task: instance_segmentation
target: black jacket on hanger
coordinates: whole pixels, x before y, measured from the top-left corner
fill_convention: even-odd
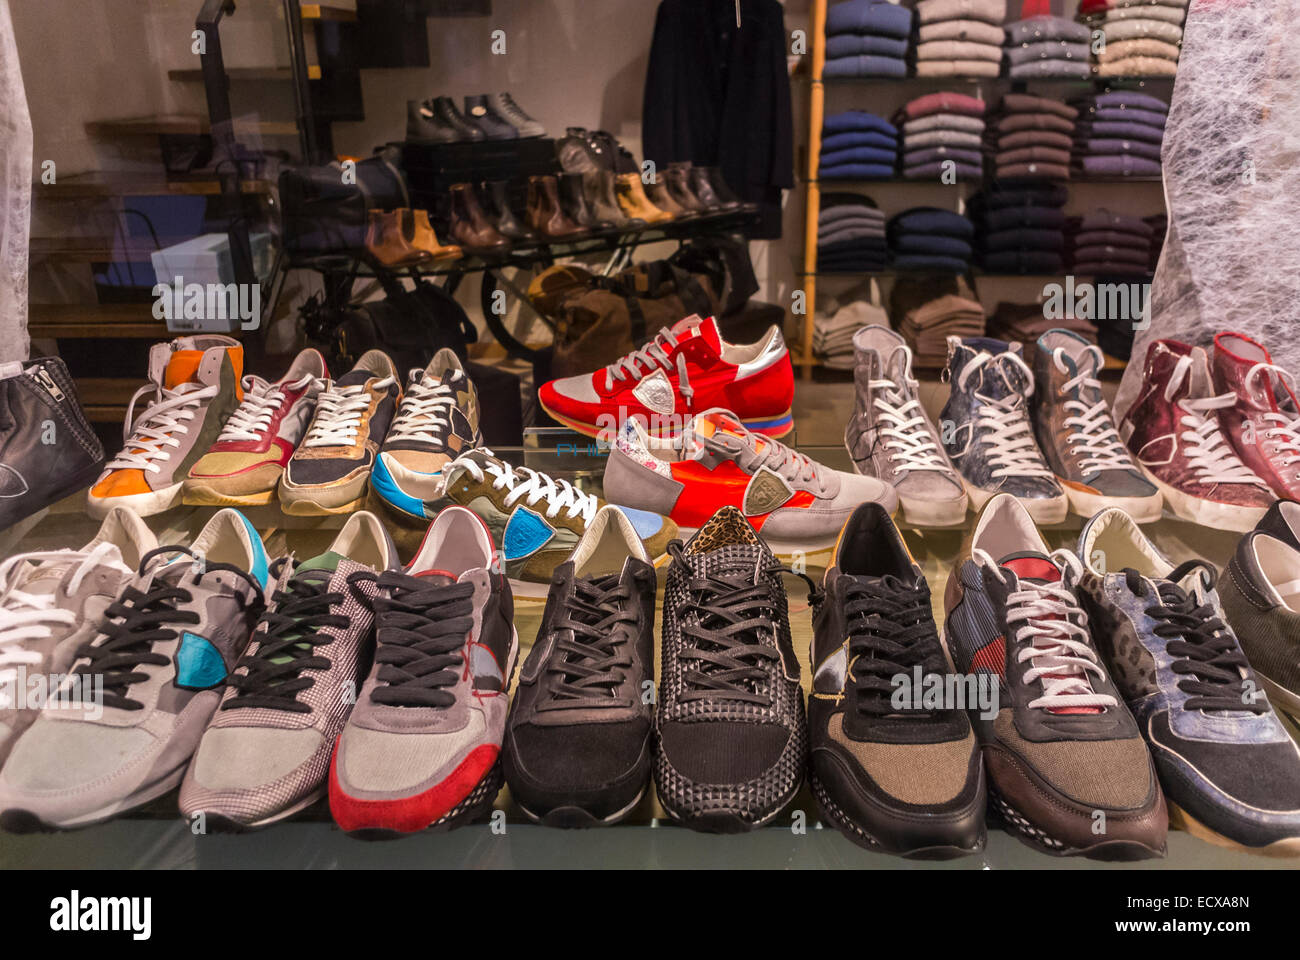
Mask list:
[[[661,0],[649,58],[643,109],[643,151],[660,168],[673,161],[688,161],[701,166],[719,166],[728,185],[744,200],[759,203],[763,221],[753,236],[772,239],[781,235],[780,192],[793,187],[793,130],[783,8],[777,0]]]

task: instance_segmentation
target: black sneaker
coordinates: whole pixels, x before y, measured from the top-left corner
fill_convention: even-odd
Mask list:
[[[677,540],[668,545],[673,561],[667,577],[662,626],[662,681],[659,693],[655,778],[660,802],[673,818],[701,831],[728,833],[744,832],[771,821],[796,794],[803,778],[807,754],[807,735],[798,663],[793,651],[780,564],[738,508],[727,506],[715,513],[684,546]]]
[[[948,703],[945,709],[923,709],[920,697],[932,675],[945,679],[950,673],[932,614],[930,589],[888,514],[880,505],[868,503],[855,510],[843,528],[832,565],[825,573],[825,594],[814,609],[813,688],[809,701],[810,781],[822,817],[856,844],[872,850],[928,859],[944,859],[978,852],[984,847],[986,790],[979,746],[966,713]],[[902,686],[901,675],[919,698],[905,698],[901,709],[894,703]]]
[[[644,686],[653,681],[655,570],[631,522],[615,505],[600,508],[569,559],[555,570],[538,637],[521,669],[518,690],[511,708],[503,750],[503,767],[512,798],[531,819],[556,827],[585,827],[619,822],[633,810],[644,794],[650,779],[652,708]]]

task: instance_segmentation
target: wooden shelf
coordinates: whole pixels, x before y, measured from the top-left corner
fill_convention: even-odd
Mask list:
[[[225,73],[232,82],[271,82],[292,80],[292,70],[287,67],[247,67],[245,68],[228,68]],[[168,71],[168,78],[173,81],[186,82],[201,82],[203,78],[201,69],[174,69]],[[318,80],[322,77],[320,65],[309,65],[308,70],[308,79]]]
[[[112,138],[136,136],[180,135],[194,135],[210,132],[207,117],[195,114],[171,114],[85,122],[84,128],[88,136],[103,138]],[[295,122],[261,121],[254,123],[258,132],[267,136],[297,136],[297,128]]]
[[[51,304],[32,304],[29,308],[28,331],[32,338],[74,339],[97,338],[167,339],[171,336],[164,321],[153,318],[151,304],[111,304],[107,305]]]
[[[33,183],[33,197],[42,200],[100,198],[136,196],[218,196],[222,191],[221,183],[215,179],[170,179],[150,174],[96,173],[57,180],[54,184]],[[240,192],[249,195],[265,195],[270,193],[272,184],[265,180],[246,180],[240,182]]]
[[[300,4],[302,20],[316,20],[342,22],[357,22],[356,10],[343,7],[332,6],[325,4]]]
[[[76,385],[83,409],[89,421],[103,423],[123,423],[131,396],[147,381],[143,379],[125,378],[77,378]]]
[[[160,237],[156,244],[152,238],[131,237],[121,238],[87,237],[31,237],[29,251],[31,260],[40,260],[79,263],[113,262],[130,263],[148,263],[156,250],[177,244],[191,238],[181,237]]]

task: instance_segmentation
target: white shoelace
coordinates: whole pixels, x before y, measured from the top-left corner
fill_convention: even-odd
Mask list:
[[[909,346],[901,345],[894,350],[904,352],[903,384],[890,379],[868,380],[868,388],[873,396],[873,405],[880,419],[889,425],[880,429],[879,433],[898,471],[934,471],[951,475],[952,470],[928,426],[920,401],[915,395],[917,383],[912,377],[912,352]]]
[[[218,394],[219,384],[206,386],[187,381],[172,389],[156,384],[146,384],[136,391],[129,404],[124,429],[124,445],[122,451],[105,465],[107,470],[138,469],[157,474],[162,470],[156,462],[170,459],[171,450],[181,445],[174,435],[188,433],[190,422],[194,419],[203,403]],[[138,398],[153,389],[155,395],[138,418],[134,418],[134,408]]]
[[[271,383],[255,375],[243,377],[244,400],[228,420],[218,437],[218,441],[258,441],[269,427],[275,414],[283,405],[287,397],[284,390],[298,390],[308,385],[314,379],[310,374],[290,383]]]
[[[1276,425],[1264,431],[1262,439],[1274,441],[1277,453],[1290,454],[1281,460],[1282,465],[1289,466],[1300,461],[1300,415],[1294,419],[1279,411],[1271,411],[1262,414],[1262,418]],[[1295,382],[1293,376],[1287,371],[1273,364],[1259,362],[1249,369],[1244,380],[1245,388],[1250,389],[1253,380],[1264,373],[1274,373],[1285,387],[1295,394]],[[1296,474],[1296,479],[1300,480],[1300,474]]]
[[[1234,393],[1198,399],[1185,398],[1176,404],[1185,415],[1178,421],[1186,429],[1178,435],[1184,444],[1184,454],[1196,473],[1196,483],[1208,485],[1223,483],[1245,483],[1263,485],[1263,481],[1239,459],[1223,434],[1213,411],[1235,405],[1236,400]],[[1193,361],[1189,355],[1179,359],[1168,382],[1164,395],[1166,401],[1170,401],[1189,374]]]
[[[606,368],[607,377],[605,389],[611,389],[616,380],[621,381],[630,376],[635,380],[640,380],[647,374],[660,368],[670,373],[674,370],[674,363],[667,355],[668,350],[677,346],[678,340],[669,328],[662,328],[655,339],[642,348],[630,352]],[[693,395],[693,389],[689,384],[684,353],[678,353],[675,366],[679,381],[679,391],[688,401]]]
[[[510,490],[503,504],[509,508],[522,499],[526,506],[532,507],[544,500],[547,506],[545,517],[552,519],[563,509],[567,518],[582,517],[584,524],[589,524],[597,509],[597,501],[594,496],[583,493],[564,480],[558,480],[525,467],[516,468],[507,463],[487,463],[486,472],[494,477],[493,488]],[[485,470],[473,458],[457,460],[479,483],[485,479]]]
[[[1011,476],[1027,478],[1050,478],[1054,475],[1042,459],[1028,416],[1025,400],[1033,391],[1033,373],[1021,358],[1012,353],[1003,353],[997,357],[983,352],[966,364],[958,378],[957,389],[964,389],[967,380],[979,368],[993,362],[1009,362],[1023,370],[1027,385],[1027,393],[1023,395],[1016,391],[998,400],[976,392],[983,404],[974,426],[980,442],[985,448],[993,479]]]
[[[821,465],[807,456],[770,437],[759,435],[741,426],[744,432],[739,435],[749,451],[760,463],[792,482],[814,483],[824,487]],[[696,446],[703,447],[704,441],[692,430],[686,435],[691,438],[688,447]],[[728,418],[739,424],[739,418],[729,413]],[[685,452],[689,457],[696,451],[688,448]],[[765,446],[761,452],[758,447],[761,442]]]
[[[302,444],[305,447],[351,446],[356,442],[361,425],[362,416],[370,405],[370,393],[366,384],[343,386],[327,380],[318,397],[315,417]],[[395,382],[395,378],[390,376],[371,383],[376,390],[384,391]]]
[[[37,572],[55,575],[55,570],[41,570],[42,565],[76,566],[68,585],[68,593],[75,593],[86,575],[97,565],[105,564],[119,567],[124,573],[131,573],[122,562],[118,547],[105,541],[87,552],[72,550],[37,551],[15,555],[0,563],[0,585],[4,586],[0,598],[0,709],[13,706],[8,690],[17,678],[19,667],[40,665],[41,654],[27,646],[28,642],[43,640],[52,636],[54,628],[76,624],[77,616],[73,611],[55,608],[55,598],[52,594],[30,593],[20,588],[20,584],[29,583]]]
[[[408,388],[387,437],[393,440],[411,440],[428,443],[440,449],[445,446],[445,431],[451,424],[451,412],[456,406],[455,391],[453,387],[431,378],[413,382]]]
[[[1067,441],[1071,451],[1082,456],[1077,465],[1085,473],[1114,469],[1133,470],[1134,464],[1119,435],[1104,398],[1090,406],[1073,398],[1063,404],[1064,411],[1073,415],[1064,419],[1064,427],[1073,428]],[[1100,391],[1101,381],[1082,372],[1060,386],[1061,395],[1067,395],[1077,388]],[[1068,373],[1068,367],[1062,362],[1063,348],[1057,348],[1053,353],[1053,361],[1060,373]],[[1095,369],[1101,369],[1103,362],[1102,352],[1096,345],[1089,345],[1085,351],[1095,356]]]
[[[1090,675],[1104,680],[1105,673],[1088,641],[1087,619],[1067,581],[1041,584],[1018,578],[1018,590],[1009,594],[1006,620],[1013,644],[1024,646],[1016,654],[1017,663],[1032,662],[1021,679],[1024,684],[1042,681],[1042,694],[1027,704],[1030,709],[1114,708],[1118,701],[1110,695],[1096,693],[1091,686]],[[1051,560],[1067,570],[1067,577],[1077,577],[1081,571],[1078,560],[1068,550],[1057,550],[1050,555]],[[1005,583],[1007,579],[1001,568],[986,551],[976,548],[971,555]]]

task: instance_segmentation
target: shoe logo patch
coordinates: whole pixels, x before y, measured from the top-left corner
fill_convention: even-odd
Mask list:
[[[633,396],[649,410],[662,415],[672,414],[675,409],[675,394],[667,375],[661,369],[644,378],[633,391]]]
[[[504,677],[501,668],[491,650],[479,643],[473,643],[470,649],[470,664],[474,679],[474,686],[476,690],[491,692],[499,692],[504,689]]]
[[[1000,677],[1005,677],[1005,664],[1006,654],[1004,637],[1000,634],[992,641],[975,651],[971,662],[970,673],[982,672],[993,673]]]
[[[6,464],[0,464],[0,499],[10,499],[20,497],[29,492],[29,487],[24,477],[14,468]]]
[[[763,467],[753,476],[746,489],[743,506],[745,516],[756,516],[770,513],[790,500],[794,492],[786,480],[768,468]]]
[[[507,561],[513,561],[527,557],[539,550],[555,536],[555,530],[541,515],[523,506],[517,506],[507,521],[502,540],[503,550]]]
[[[820,695],[842,695],[847,675],[848,661],[847,641],[830,654],[817,668],[813,680],[813,692]]]
[[[222,654],[205,638],[187,631],[182,634],[181,644],[175,658],[177,671],[176,682],[177,686],[186,689],[200,690],[210,688],[226,680],[227,670]]]

